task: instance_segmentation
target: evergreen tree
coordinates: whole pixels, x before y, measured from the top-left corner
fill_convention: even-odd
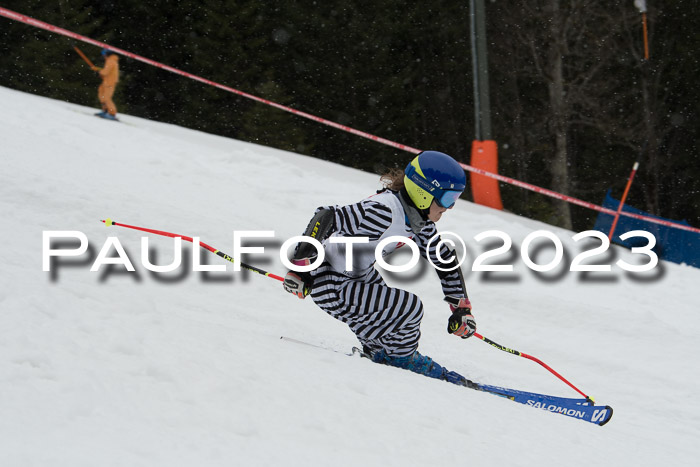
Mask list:
[[[69,38],[5,18],[0,16],[0,84],[24,91],[40,95],[87,105],[97,105],[97,90],[100,80],[72,48],[77,45],[86,52],[90,49]],[[89,1],[77,0],[63,1],[31,0],[29,1],[9,1],[2,4],[5,8],[27,15],[69,30],[77,30],[86,35],[92,34],[100,27],[101,19],[95,16]],[[90,86],[90,92],[86,92],[86,83],[95,86]],[[95,59],[100,55],[93,54]]]
[[[473,123],[469,12],[467,4],[442,0],[418,3],[393,0],[326,2],[303,0],[292,2],[255,2],[243,0],[162,1],[8,0],[5,7],[259,97],[418,148],[442,150],[468,163]],[[700,116],[700,89],[694,84],[700,67],[696,51],[700,46],[700,32],[681,0],[649,4],[651,61],[640,60],[641,23],[631,1],[542,1],[487,2],[490,78],[494,138],[498,141],[502,173],[599,204],[609,186],[619,195],[633,161],[640,158],[641,169],[628,201],[662,216],[687,218],[692,224],[700,225],[700,129],[694,124]],[[120,81],[115,98],[120,111],[306,154],[374,172],[405,165],[412,155],[122,56]],[[95,107],[99,79],[73,51],[74,40],[0,17],[0,85]],[[583,229],[591,227],[596,213],[573,207],[571,217],[549,198],[503,184],[504,203],[508,209],[552,223]],[[99,48],[79,42],[78,46],[99,64]]]

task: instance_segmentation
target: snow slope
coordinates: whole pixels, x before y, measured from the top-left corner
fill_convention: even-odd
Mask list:
[[[514,239],[513,252],[498,259],[516,264],[513,273],[475,273],[464,267],[480,333],[502,344],[539,357],[601,403],[613,406],[616,414],[608,425],[600,427],[338,353],[279,340],[286,336],[345,352],[357,343],[350,330],[312,305],[285,294],[276,280],[231,269],[233,265],[201,249],[203,263],[227,266],[226,273],[191,272],[191,262],[171,274],[151,274],[141,263],[141,232],[103,225],[99,220],[111,216],[115,221],[193,236],[231,254],[234,231],[274,230],[276,237],[252,243],[265,247],[265,254],[243,256],[245,261],[276,273],[284,272],[277,253],[282,241],[301,232],[317,205],[354,203],[379,188],[378,177],[315,159],[123,115],[121,124],[94,118],[92,109],[0,88],[0,425],[0,466],[310,466],[399,466],[458,465],[623,466],[694,465],[700,452],[699,298],[700,270],[663,262],[650,273],[573,273],[562,268],[537,276],[519,260],[519,245],[530,232],[547,228],[566,244],[565,265],[583,248],[570,239],[574,233],[461,201],[438,225],[463,237],[471,260],[485,248],[472,237],[487,230],[502,230]],[[424,268],[423,273],[391,274],[388,282],[417,292],[426,306],[420,350],[449,368],[480,382],[569,397],[578,395],[537,364],[497,350],[475,339],[463,341],[444,332],[448,314],[435,273]],[[49,273],[41,270],[43,231],[81,231],[89,238],[89,251],[77,258],[60,258]],[[116,236],[137,270],[131,274],[119,265],[89,269],[109,236]],[[149,235],[159,265],[173,259],[173,240]],[[598,262],[644,262],[642,257],[616,247]],[[546,264],[550,249],[536,257]],[[192,251],[188,244],[183,249],[188,262]]]

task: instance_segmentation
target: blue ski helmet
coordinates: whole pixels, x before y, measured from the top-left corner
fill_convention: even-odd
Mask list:
[[[114,53],[110,50],[106,48],[103,48],[101,51],[101,55],[106,57],[107,56],[112,54]]]
[[[405,169],[404,185],[413,203],[420,209],[428,209],[432,203],[433,199],[442,207],[451,208],[464,190],[466,186],[466,177],[464,171],[458,162],[448,155],[438,151],[422,151]]]

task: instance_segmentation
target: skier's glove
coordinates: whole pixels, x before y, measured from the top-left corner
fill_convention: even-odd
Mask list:
[[[452,313],[448,320],[447,332],[463,338],[464,339],[471,337],[476,331],[476,323],[474,318],[471,313],[471,304],[468,298],[464,297],[458,297],[448,296],[444,298],[450,305]]]
[[[301,272],[289,271],[286,275],[283,284],[284,289],[288,292],[297,295],[298,298],[303,299],[310,293],[311,287],[313,281],[309,272]],[[292,263],[298,266],[305,266],[311,264],[313,258],[306,258],[304,259],[291,259]]]
[[[303,299],[310,293],[310,276],[306,273],[300,273],[292,271],[289,271],[284,278],[283,287],[288,292],[297,295],[298,298]]]

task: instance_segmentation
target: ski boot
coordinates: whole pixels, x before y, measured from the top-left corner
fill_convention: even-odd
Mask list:
[[[369,357],[376,363],[380,363],[408,370],[429,377],[442,380],[462,386],[467,386],[467,379],[461,375],[453,371],[448,370],[427,356],[422,355],[417,351],[408,356],[400,357],[391,356],[387,355],[384,349],[374,353]]]

